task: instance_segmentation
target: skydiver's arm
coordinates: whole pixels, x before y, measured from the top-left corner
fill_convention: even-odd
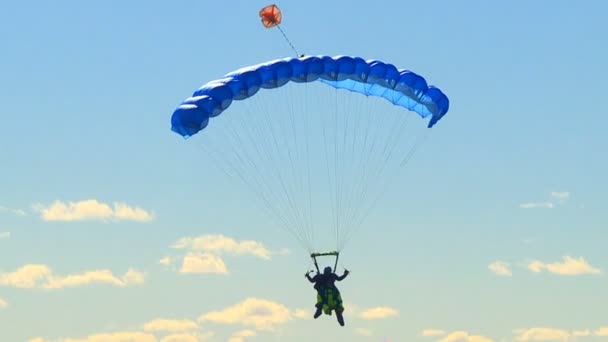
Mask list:
[[[314,283],[317,277],[317,275],[315,275],[315,276],[311,278],[309,274],[313,271],[311,271],[307,273],[306,272],[305,277],[310,281],[308,282]]]
[[[336,279],[339,281],[341,281],[347,277],[347,276],[350,272],[347,270],[345,270],[344,274],[342,276],[338,276]]]

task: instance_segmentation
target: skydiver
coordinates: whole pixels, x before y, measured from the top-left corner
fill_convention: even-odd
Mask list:
[[[337,320],[341,326],[344,326],[344,321],[342,313],[343,313],[344,309],[340,292],[335,285],[335,281],[343,281],[350,272],[345,269],[343,276],[338,276],[332,272],[332,268],[327,266],[322,274],[317,272],[315,276],[311,278],[309,274],[313,272],[312,270],[307,272],[305,276],[310,282],[315,284],[314,287],[317,291],[317,296],[316,311],[313,317],[316,319],[321,315],[322,311],[327,315],[331,315],[331,311],[335,309]]]

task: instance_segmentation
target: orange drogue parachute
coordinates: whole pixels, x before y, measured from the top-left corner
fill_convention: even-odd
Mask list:
[[[280,24],[282,19],[282,15],[280,9],[274,4],[261,8],[259,15],[263,24],[266,28],[270,28],[276,26]]]

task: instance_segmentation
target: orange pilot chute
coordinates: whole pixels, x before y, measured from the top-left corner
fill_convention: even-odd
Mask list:
[[[282,19],[282,15],[280,9],[274,4],[261,8],[259,15],[263,24],[266,28],[270,28],[276,26],[280,24]]]
[[[282,15],[281,11],[277,5],[273,4],[266,6],[259,11],[259,15],[261,19],[262,24],[267,28],[271,28],[276,27],[280,31],[284,38],[296,55],[302,57],[295,48],[283,30],[280,25],[282,21]]]

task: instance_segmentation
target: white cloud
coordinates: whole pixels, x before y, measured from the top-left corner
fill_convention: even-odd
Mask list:
[[[252,337],[257,335],[256,331],[248,329],[244,330],[242,330],[234,333],[231,336],[228,340],[228,342],[242,342],[248,337]]]
[[[210,322],[224,324],[239,324],[253,327],[259,330],[272,330],[278,325],[286,323],[292,319],[292,315],[289,309],[282,304],[263,299],[255,298],[248,298],[243,301],[220,311],[210,312],[199,317],[199,322]]]
[[[47,206],[39,204],[35,205],[34,210],[40,213],[43,220],[48,221],[72,221],[95,220],[100,220],[104,221],[111,220],[127,220],[143,222],[150,221],[154,218],[154,214],[138,207],[132,207],[124,203],[116,202],[112,206],[94,199],[90,199],[76,202],[63,202],[58,200]]]
[[[576,330],[572,332],[572,335],[576,337],[586,337],[591,335],[591,331],[587,329],[585,330]]]
[[[543,208],[550,209],[554,208],[554,204],[551,202],[529,202],[531,203],[526,203],[520,204],[520,208],[527,209]]]
[[[172,258],[168,256],[159,260],[159,264],[166,266],[169,266],[171,264],[172,260]]]
[[[293,315],[294,317],[302,319],[311,319],[313,314],[309,310],[301,309],[296,309],[295,311],[294,309]]]
[[[561,275],[570,275],[568,276],[587,274],[600,274],[601,270],[592,266],[582,257],[576,258],[568,256],[563,256],[563,262],[546,263],[538,260],[534,260],[528,263],[528,269],[533,272],[538,273],[542,271],[543,269],[551,273]]]
[[[199,326],[196,322],[189,320],[158,319],[157,319],[144,324],[144,331],[149,332],[153,332],[162,331],[175,333],[176,332],[181,332],[198,329]]]
[[[27,213],[23,210],[19,209],[15,209],[3,206],[0,206],[0,212],[8,212],[18,216],[25,216],[26,214]]]
[[[0,285],[25,289],[35,288],[56,289],[94,284],[108,284],[118,286],[124,286],[136,284],[141,284],[144,280],[144,276],[141,272],[131,269],[121,277],[117,277],[110,270],[103,270],[87,271],[82,273],[63,276],[54,275],[50,267],[43,264],[27,264],[13,272],[0,274]]]
[[[501,261],[496,261],[488,266],[488,267],[491,271],[497,275],[502,276],[512,276],[512,272],[508,263]]]
[[[199,333],[182,333],[169,335],[162,338],[159,342],[198,342],[206,340],[210,338],[214,335],[212,332],[207,332],[203,334]]]
[[[446,332],[442,330],[438,329],[426,329],[421,332],[421,336],[426,337],[431,337],[442,336],[446,334]]]
[[[180,271],[182,273],[205,273],[224,274],[228,274],[227,268],[223,260],[219,257],[212,254],[206,253],[190,253],[184,257]]]
[[[271,252],[265,248],[263,244],[259,242],[251,240],[246,240],[238,241],[220,234],[215,235],[205,235],[197,237],[185,237],[179,240],[170,247],[178,249],[188,249],[196,251],[201,251],[220,254],[221,253],[228,253],[240,255],[249,254],[264,259],[270,259]]]
[[[526,342],[531,341],[560,341],[565,342],[569,340],[572,335],[567,331],[559,329],[544,327],[536,327],[534,328],[530,328],[523,331],[516,337],[516,341]]]
[[[472,335],[465,331],[455,331],[448,334],[447,336],[440,340],[440,342],[493,342],[493,340],[487,337],[482,336],[478,335]]]
[[[0,232],[0,239],[7,238],[9,238],[11,235],[11,233],[9,232]]]
[[[551,192],[551,197],[556,200],[564,202],[568,200],[570,197],[570,193],[566,191],[562,192]]]
[[[594,335],[597,336],[604,337],[608,337],[608,326],[604,327],[601,327],[595,331],[594,330]]]
[[[377,319],[382,319],[393,316],[397,316],[399,312],[395,309],[388,307],[376,307],[374,308],[366,309],[359,313],[359,316],[364,319],[372,320]]]
[[[89,271],[79,274],[70,275],[62,277],[53,277],[47,280],[49,281],[44,286],[45,288],[56,289],[67,287],[73,287],[94,284],[108,284],[118,286],[124,286],[144,283],[144,273],[130,269],[121,277],[117,277],[109,270],[101,270]]]
[[[1,285],[19,288],[33,288],[41,285],[41,283],[50,278],[52,274],[51,270],[48,266],[41,264],[28,264],[18,269],[14,272],[8,273],[0,273],[0,285]]]
[[[540,202],[531,202],[520,204],[520,208],[527,209],[534,209],[539,208],[552,209],[559,205],[563,205],[568,201],[570,197],[570,193],[566,191],[554,191],[550,193],[550,199],[546,201]]]
[[[62,338],[50,340],[39,337],[29,339],[28,342],[160,342],[199,342],[207,340],[215,334],[211,331],[201,332],[186,332],[170,334],[165,336],[159,340],[153,333],[138,331],[118,331],[116,332],[96,333],[83,338]]]
[[[355,331],[355,333],[363,336],[372,336],[373,332],[372,330],[364,328],[357,328],[353,331]]]
[[[80,339],[73,339],[69,338],[60,340],[62,342],[158,342],[155,336],[151,334],[140,332],[134,331],[132,332],[122,332],[102,333],[88,336],[88,337]]]
[[[0,298],[0,309],[6,308],[8,305],[8,304],[4,299]]]

